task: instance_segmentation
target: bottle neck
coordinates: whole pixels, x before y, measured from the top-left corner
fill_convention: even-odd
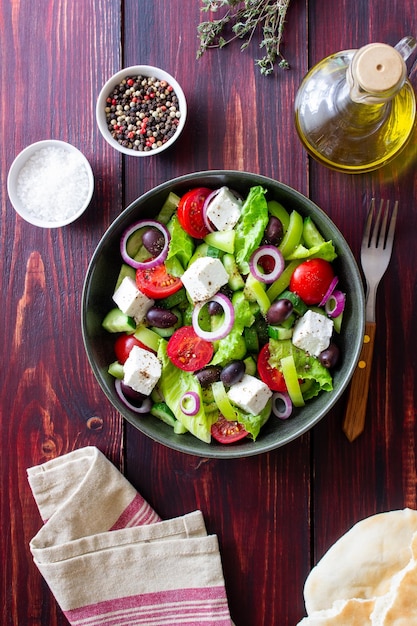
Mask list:
[[[407,72],[404,60],[397,50],[385,44],[370,44],[359,49],[354,55],[351,63],[347,69],[346,78],[350,91],[350,97],[354,102],[373,105],[383,104],[393,99],[402,88],[407,78]]]

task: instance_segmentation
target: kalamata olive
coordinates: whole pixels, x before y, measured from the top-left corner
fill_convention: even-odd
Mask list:
[[[265,230],[264,237],[264,243],[270,244],[277,245],[281,242],[284,233],[283,226],[281,222],[278,218],[274,216],[270,216],[268,223]]]
[[[133,403],[137,403],[139,406],[142,402],[146,397],[145,395],[135,390],[131,387],[127,385],[122,381],[121,382],[121,389],[124,395],[127,399]]]
[[[210,365],[206,367],[194,373],[200,383],[201,387],[206,388],[204,387],[209,387],[212,383],[220,381],[221,366]]]
[[[323,350],[319,355],[319,360],[322,365],[327,368],[331,368],[336,365],[339,359],[340,353],[338,346],[331,342],[327,349]]]
[[[146,315],[146,319],[150,325],[154,326],[158,328],[169,328],[177,323],[178,317],[172,311],[164,309],[159,307],[153,306],[148,311]]]
[[[155,228],[148,228],[143,234],[142,238],[142,242],[147,251],[154,257],[158,256],[161,252],[164,246],[165,241],[163,235],[160,231]]]
[[[291,301],[285,298],[278,300],[271,305],[266,314],[266,319],[269,324],[280,324],[286,320],[293,312],[293,305]]]
[[[245,365],[243,361],[239,360],[233,360],[223,367],[220,375],[220,379],[226,386],[231,386],[241,381],[244,375],[245,371]]]
[[[209,315],[219,315],[223,313],[223,307],[218,302],[214,301],[209,301],[208,305],[207,303],[207,308]]]

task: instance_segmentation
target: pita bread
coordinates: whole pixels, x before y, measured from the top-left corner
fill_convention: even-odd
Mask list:
[[[314,612],[331,609],[335,601],[346,601],[352,599],[371,599],[388,594],[393,576],[408,565],[412,556],[411,546],[412,538],[417,529],[417,511],[408,509],[392,511],[375,515],[362,520],[355,525],[334,544],[311,571],[305,583],[304,596],[306,609],[309,616]]]
[[[367,600],[351,599],[351,600],[336,602],[332,608],[327,610],[318,611],[303,619],[299,622],[298,626],[372,626],[370,616],[374,608],[375,600]]]
[[[375,601],[375,607],[371,615],[372,621],[372,625],[379,626],[417,626],[417,620],[417,533],[414,533],[411,547],[412,551],[412,557],[406,567],[396,574],[391,581],[391,586],[389,592]]]

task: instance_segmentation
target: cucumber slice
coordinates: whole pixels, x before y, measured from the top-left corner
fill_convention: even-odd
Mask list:
[[[255,353],[259,352],[259,342],[258,335],[254,327],[244,327],[244,338],[246,346],[248,352]]]
[[[117,307],[109,311],[109,312],[105,317],[102,323],[103,328],[107,331],[111,333],[128,332],[132,332],[135,330],[136,326],[135,320],[124,313]]]
[[[233,254],[234,250],[236,230],[232,229],[233,230],[221,231],[215,231],[210,233],[204,237],[204,241],[209,245],[219,249],[227,253]]]
[[[121,380],[124,378],[124,369],[122,364],[118,361],[115,361],[109,365],[108,369],[108,373],[114,377]]]
[[[308,308],[304,302],[298,295],[291,291],[286,290],[280,294],[278,299],[286,299],[290,301],[293,305],[293,309],[298,316],[302,316],[307,312]]]
[[[240,273],[235,259],[233,255],[227,253],[223,255],[222,261],[225,269],[229,276],[228,285],[233,291],[237,291],[244,288],[245,284],[243,279]]]
[[[161,338],[159,335],[150,329],[143,325],[139,325],[134,334],[136,338],[149,348],[155,352],[157,352]]]
[[[245,372],[246,374],[254,376],[256,373],[257,367],[255,359],[251,356],[249,356],[244,359],[245,368]]]
[[[309,248],[323,244],[325,240],[317,228],[310,215],[304,219],[303,228],[303,238],[305,245]]]
[[[268,334],[270,338],[277,340],[281,340],[290,339],[292,336],[293,332],[293,328],[286,328],[283,326],[268,326]]]
[[[151,415],[156,417],[168,425],[174,428],[177,421],[173,413],[166,403],[162,402],[158,402],[160,403],[155,403],[152,407],[150,411]]]
[[[173,214],[176,210],[179,204],[180,198],[179,196],[172,192],[170,192],[161,209],[156,219],[160,222],[166,225],[169,221]]]
[[[127,264],[122,264],[116,283],[115,290],[115,292],[124,279],[127,276],[135,280],[136,274],[135,269]]]
[[[162,307],[166,309],[170,309],[177,306],[183,302],[187,301],[186,289],[182,287],[180,290],[164,298],[158,300],[158,304]]]

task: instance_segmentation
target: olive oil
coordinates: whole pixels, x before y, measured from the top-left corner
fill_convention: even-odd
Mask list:
[[[297,94],[295,106],[295,123],[298,134],[304,146],[310,155],[329,168],[348,173],[361,173],[377,169],[392,160],[406,144],[413,128],[416,111],[415,94],[407,78],[404,56],[408,56],[415,47],[416,43],[413,38],[405,38],[395,49],[385,44],[371,44],[358,50],[343,51],[326,58],[317,65],[306,75]]]

